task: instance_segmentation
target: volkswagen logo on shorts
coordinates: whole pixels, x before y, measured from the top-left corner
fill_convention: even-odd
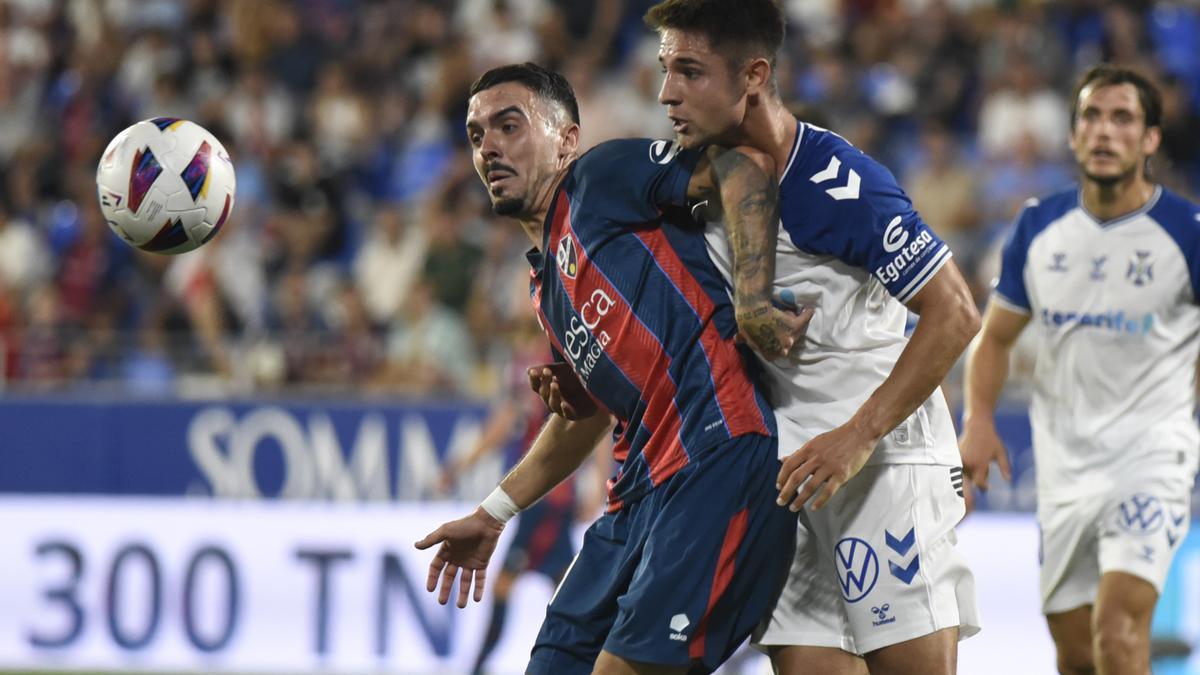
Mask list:
[[[879,578],[879,561],[875,552],[867,542],[858,538],[848,537],[839,541],[835,547],[835,565],[844,597],[849,603],[857,602],[870,593]]]
[[[1160,500],[1152,495],[1138,493],[1118,505],[1115,518],[1119,527],[1128,532],[1139,534],[1150,534],[1158,531],[1163,525],[1165,518]]]

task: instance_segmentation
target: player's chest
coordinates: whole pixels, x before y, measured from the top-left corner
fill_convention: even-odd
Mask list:
[[[597,264],[595,258],[582,248],[575,235],[568,231],[554,234],[549,240],[548,253],[540,273],[535,275],[531,287],[531,296],[539,322],[560,351],[573,364],[580,375],[589,372],[621,329],[626,314],[621,291],[612,283],[612,272]]]
[[[1051,233],[1038,239],[1031,248],[1026,263],[1026,279],[1034,308],[1065,309],[1093,309],[1116,308],[1153,312],[1180,303],[1189,292],[1189,274],[1180,250],[1168,236],[1154,229],[1132,227],[1104,229],[1089,223]]]

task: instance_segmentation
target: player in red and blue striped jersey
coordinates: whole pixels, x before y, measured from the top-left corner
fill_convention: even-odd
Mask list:
[[[667,141],[627,140],[604,143],[577,159],[578,113],[571,87],[561,76],[531,64],[489,70],[473,87],[467,122],[476,168],[491,193],[495,212],[518,219],[533,243],[531,294],[537,314],[556,349],[598,405],[596,414],[574,420],[553,416],[523,460],[471,516],[445,524],[416,545],[424,549],[440,543],[427,583],[445,603],[460,572],[458,604],[464,607],[473,584],[479,601],[488,563],[505,520],[545,494],[578,467],[615,416],[618,421],[615,452],[622,468],[610,483],[608,512],[589,529],[580,553],[551,602],[528,667],[527,673],[711,672],[738,646],[769,606],[786,573],[796,518],[774,503],[774,479],[779,470],[774,417],[734,341],[738,328],[733,306],[685,207],[690,198],[719,194],[723,204],[772,227],[777,217],[772,169],[750,154],[680,151]],[[762,271],[768,284],[774,272],[768,263]],[[787,351],[782,335],[774,346]]]

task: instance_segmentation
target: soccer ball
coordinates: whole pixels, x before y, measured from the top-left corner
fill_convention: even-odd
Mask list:
[[[204,128],[190,121],[165,116],[137,122],[123,131],[112,140],[102,155],[96,177],[100,207],[110,228],[125,241],[136,248],[162,254],[177,254],[194,250],[214,237],[229,218],[235,199],[235,175],[232,163],[222,144]]]

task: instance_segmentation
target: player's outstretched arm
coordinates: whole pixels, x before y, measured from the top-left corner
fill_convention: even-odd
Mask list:
[[[965,372],[965,404],[962,435],[959,440],[964,472],[972,483],[980,489],[987,490],[990,465],[993,460],[998,463],[1003,478],[1011,481],[1011,471],[1006,451],[996,431],[994,413],[997,402],[1007,376],[1012,347],[1029,320],[1029,315],[1007,309],[992,301],[985,311],[982,331],[968,354]]]
[[[770,360],[788,355],[803,336],[812,311],[798,315],[775,308],[772,300],[779,221],[779,195],[775,161],[767,154],[747,146],[728,149],[714,146],[707,149],[689,184],[689,197],[719,201],[726,235],[731,249],[735,313],[741,335],[754,349]]]
[[[910,339],[889,375],[846,424],[815,437],[785,460],[779,476],[781,506],[789,502],[797,512],[809,498],[820,492],[812,506],[818,510],[866,463],[880,439],[913,413],[938,387],[979,328],[980,320],[967,284],[952,261],[948,261],[906,305],[921,317]]]
[[[459,581],[457,607],[465,607],[470,596],[478,603],[482,598],[486,580],[486,569],[507,520],[548,493],[582,464],[608,428],[610,421],[608,415],[599,414],[581,421],[571,421],[552,415],[529,451],[512,471],[501,481],[501,485],[469,516],[443,524],[414,545],[422,551],[439,545],[429,569],[426,589],[432,593],[440,583],[439,602],[444,604],[449,600],[455,579]]]

